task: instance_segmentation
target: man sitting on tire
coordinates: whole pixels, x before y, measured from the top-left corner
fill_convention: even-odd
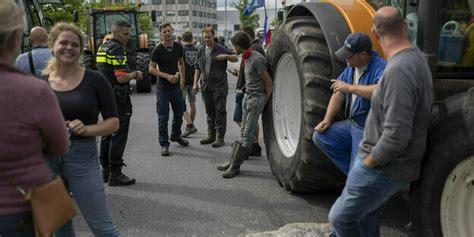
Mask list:
[[[323,120],[315,126],[313,136],[313,141],[316,146],[321,149],[338,168],[347,175],[355,157],[359,143],[362,139],[365,122],[370,109],[370,99],[377,83],[381,76],[386,65],[386,61],[379,57],[378,53],[372,50],[372,42],[367,34],[355,32],[349,35],[346,39],[343,46],[335,52],[336,56],[347,60],[347,66],[340,76],[335,80],[331,80],[333,93],[330,99],[326,114]],[[345,104],[345,112],[346,120],[331,123],[338,113],[343,103]]]

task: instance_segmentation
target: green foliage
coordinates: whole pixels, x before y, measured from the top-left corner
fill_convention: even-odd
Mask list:
[[[53,5],[44,5],[43,9],[45,17],[49,19],[54,23],[59,22],[71,22],[73,21],[71,13],[75,10],[77,10],[80,16],[85,15],[86,11],[87,4],[82,0],[63,0],[64,5],[55,4]],[[85,32],[87,25],[87,19],[83,17],[79,17],[79,21],[76,24]]]
[[[247,16],[243,16],[243,11],[248,3],[248,0],[242,0],[237,4],[238,3],[233,3],[232,6],[239,11],[240,17],[241,28],[246,26],[250,26],[256,29],[259,27],[259,23],[258,22],[260,18],[258,14],[255,13],[255,11],[250,14]]]

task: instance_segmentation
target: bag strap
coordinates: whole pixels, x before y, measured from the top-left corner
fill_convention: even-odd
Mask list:
[[[5,172],[1,172],[0,175],[1,176],[5,177],[5,178],[9,184],[13,186],[22,196],[26,196],[27,194],[27,192],[22,188],[14,181],[8,178],[5,174]]]
[[[30,70],[32,75],[36,75],[35,67],[34,67],[32,54],[32,50],[31,49],[28,53],[29,62]]]

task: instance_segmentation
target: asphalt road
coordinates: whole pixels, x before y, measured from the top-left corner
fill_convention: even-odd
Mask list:
[[[239,137],[239,128],[232,120],[234,105],[234,94],[235,77],[229,74],[230,91],[227,100],[227,125],[226,146],[219,148],[213,148],[209,145],[200,145],[198,141],[206,136],[206,127],[204,108],[200,95],[198,96],[196,125],[199,130],[197,134],[191,135],[189,147],[181,147],[175,143],[170,146],[171,156],[161,158],[158,140],[157,118],[155,106],[156,101],[154,92],[145,94],[134,94],[132,97],[134,109],[130,127],[129,139],[125,154],[125,173],[137,179],[137,184],[125,187],[105,187],[114,221],[123,236],[239,236],[274,230],[290,223],[328,223],[327,215],[338,194],[325,194],[297,195],[288,193],[280,187],[272,174],[265,156],[248,160],[242,166],[240,175],[231,179],[222,179],[220,171],[216,170],[216,165],[227,160],[231,149],[230,144]],[[382,229],[382,236],[396,237],[407,236],[403,229],[408,220],[408,206],[399,195],[391,199],[386,208]],[[75,217],[75,226],[78,236],[92,236],[81,216]]]

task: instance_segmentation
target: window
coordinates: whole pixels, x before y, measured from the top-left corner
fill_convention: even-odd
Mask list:
[[[197,16],[197,11],[194,11],[193,9],[192,14],[193,16]]]
[[[174,10],[171,10],[167,11],[166,17],[167,16],[175,16],[175,11]]]
[[[188,4],[189,2],[189,0],[179,0],[179,2],[178,0],[179,4]]]
[[[192,26],[193,28],[197,28],[197,22],[192,22]]]
[[[192,4],[197,5],[198,5],[198,0],[192,0]]]
[[[162,4],[162,0],[152,0],[152,5],[161,5]]]
[[[216,19],[216,14],[212,14],[212,19]]]
[[[211,13],[206,13],[206,18],[211,18]]]
[[[179,16],[188,16],[189,15],[189,11],[187,10],[179,10],[178,13]]]
[[[188,28],[189,27],[189,23],[187,22],[183,22],[181,23],[183,28]]]
[[[199,23],[199,28],[204,28],[204,24],[203,23]]]
[[[156,11],[156,16],[159,17],[157,16],[162,16],[162,11]]]
[[[166,3],[169,4],[175,4],[175,0],[166,0]]]
[[[160,22],[152,22],[154,28],[159,28],[160,24]]]
[[[203,17],[203,12],[199,12],[199,17]]]

